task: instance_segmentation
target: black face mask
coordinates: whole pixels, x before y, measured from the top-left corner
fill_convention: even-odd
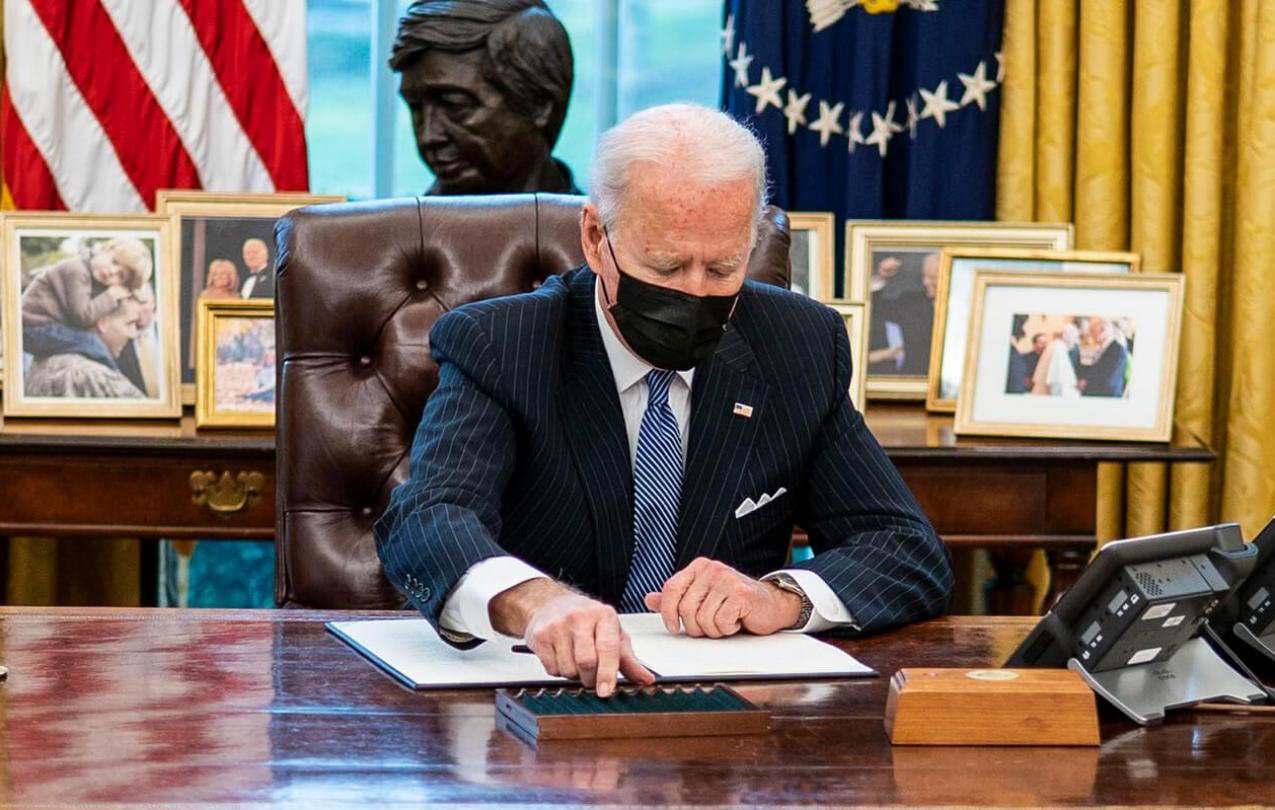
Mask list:
[[[629,275],[620,269],[607,235],[608,248],[619,275],[619,283],[614,302],[608,308],[625,342],[642,358],[656,368],[674,370],[689,370],[711,357],[724,332],[738,296],[696,296],[645,282]]]

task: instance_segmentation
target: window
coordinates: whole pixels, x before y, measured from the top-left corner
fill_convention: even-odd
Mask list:
[[[410,0],[308,0],[310,106],[306,126],[310,159],[311,189],[318,193],[341,193],[355,199],[420,194],[433,180],[417,154],[406,109],[397,96],[397,78],[385,65],[397,21]],[[618,120],[651,105],[682,100],[716,106],[720,75],[721,0],[546,0],[569,33],[574,55],[575,80],[567,118],[554,154],[572,167],[578,185],[587,189],[589,160],[598,134]]]

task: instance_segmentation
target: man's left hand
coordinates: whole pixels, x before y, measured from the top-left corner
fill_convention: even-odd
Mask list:
[[[660,613],[669,633],[677,633],[680,624],[690,636],[724,637],[743,631],[759,635],[767,635],[790,628],[799,620],[802,606],[801,598],[772,584],[751,578],[718,561],[700,557],[668,579],[660,593],[647,593],[644,601],[649,609]]]

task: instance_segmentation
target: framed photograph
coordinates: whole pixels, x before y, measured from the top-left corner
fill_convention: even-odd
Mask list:
[[[1002,247],[1044,250],[1072,248],[1073,229],[1070,224],[917,221],[850,221],[846,223],[844,298],[868,303],[869,336],[867,393],[871,398],[925,400],[937,294],[940,252],[946,247]]]
[[[930,353],[926,401],[928,411],[954,414],[963,370],[975,271],[980,269],[1012,271],[1022,273],[1104,273],[1127,274],[1140,270],[1140,256],[1132,253],[1082,251],[1043,251],[996,248],[945,248],[940,256],[936,314]]]
[[[956,434],[1168,442],[1171,434],[1184,282],[1182,275],[1034,274],[980,270],[975,274],[967,353],[955,419]]]
[[[828,305],[839,313],[843,319],[849,339],[852,364],[852,379],[849,393],[852,402],[859,411],[866,410],[867,405],[866,394],[866,376],[864,366],[861,359],[866,348],[868,335],[865,304],[833,299]]]
[[[790,254],[792,273],[790,289],[819,301],[831,301],[834,297],[834,275],[835,237],[834,214],[825,212],[788,212],[791,240]]]
[[[178,267],[181,295],[180,330],[180,361],[183,405],[195,402],[195,317],[200,300],[273,299],[275,258],[274,224],[279,217],[296,208],[308,205],[345,201],[343,196],[291,193],[260,193],[230,194],[185,190],[159,190],[156,196],[156,211],[174,217],[173,263]]]
[[[196,427],[249,427],[272,428],[275,423],[276,356],[273,300],[255,299],[222,300],[200,299],[197,319],[198,341]]]
[[[169,217],[153,215],[105,216],[43,213],[7,213],[3,219],[3,352],[9,360],[4,370],[3,404],[5,415],[82,418],[180,417],[176,344],[177,289],[175,272],[170,259],[171,237]]]

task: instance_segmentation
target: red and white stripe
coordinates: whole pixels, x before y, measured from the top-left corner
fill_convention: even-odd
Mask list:
[[[7,64],[4,93],[0,100],[0,157],[5,182],[17,208],[67,209],[88,212],[147,211],[159,188],[199,188],[218,191],[306,190],[308,183],[303,121],[307,96],[304,0],[4,0],[4,36]]]

